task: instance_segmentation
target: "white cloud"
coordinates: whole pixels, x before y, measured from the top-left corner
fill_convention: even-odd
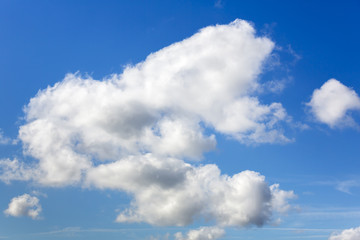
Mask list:
[[[343,231],[340,233],[335,233],[330,236],[329,240],[356,240],[360,239],[360,227],[356,228],[353,228],[347,229]]]
[[[262,88],[256,79],[261,72],[262,65],[272,51],[274,44],[268,38],[255,36],[255,31],[249,23],[238,19],[230,24],[206,27],[193,36],[149,55],[144,62],[126,68],[123,73],[101,81],[70,74],[61,82],[38,93],[30,102],[26,108],[26,124],[20,127],[19,136],[25,147],[26,153],[39,160],[39,169],[42,174],[35,180],[45,185],[58,186],[81,183],[85,172],[93,166],[92,160],[117,160],[119,157],[142,153],[152,153],[157,155],[181,158],[200,159],[204,152],[214,149],[216,143],[215,136],[203,133],[205,127],[227,135],[245,143],[269,143],[290,141],[283,135],[279,123],[289,120],[286,112],[280,103],[262,104],[255,95],[257,88]]]
[[[260,226],[270,221],[273,211],[283,212],[289,208],[287,200],[293,198],[294,193],[279,190],[277,186],[268,187],[264,177],[253,171],[244,171],[233,176],[222,175],[216,165],[206,165],[195,167],[180,160],[174,159],[159,159],[149,155],[128,158],[109,164],[102,164],[88,171],[87,184],[100,188],[108,188],[121,190],[131,193],[134,197],[131,207],[120,213],[117,218],[117,222],[145,222],[156,225],[171,225],[182,226],[190,224],[195,220],[201,218],[215,220],[220,226],[239,226],[256,225]]]
[[[13,198],[9,204],[8,208],[4,211],[5,214],[9,216],[19,217],[24,216],[30,217],[33,219],[38,219],[42,209],[38,198],[34,196],[30,196],[29,194],[23,194],[23,195],[16,197]]]
[[[130,207],[119,214],[117,222],[145,222],[156,225],[186,225],[199,218],[210,219],[223,226],[233,226],[262,225],[271,220],[272,211],[287,209],[287,199],[292,198],[292,193],[281,192],[277,187],[269,187],[263,176],[256,172],[244,171],[232,176],[222,175],[216,165],[204,165],[196,166],[189,164],[189,160],[201,160],[203,153],[214,149],[216,145],[216,134],[223,134],[244,143],[270,143],[291,141],[282,134],[281,124],[290,119],[280,103],[262,104],[256,95],[262,87],[257,80],[264,64],[274,47],[274,43],[266,37],[256,37],[254,28],[247,21],[237,20],[229,24],[206,27],[191,37],[150,54],[143,62],[126,68],[123,73],[99,81],[76,74],[68,74],[63,81],[38,93],[25,108],[25,124],[19,129],[19,138],[24,146],[25,153],[37,160],[31,167],[17,161],[4,160],[1,166],[4,171],[2,179],[9,181],[18,179],[31,180],[46,186],[62,186],[73,185],[114,189],[130,193],[134,198]]]
[[[336,79],[330,79],[322,85],[320,89],[314,90],[311,100],[307,105],[311,108],[311,111],[317,121],[324,123],[330,126],[331,128],[355,125],[354,121],[349,114],[350,110],[360,110],[360,99],[354,90],[344,85]]]
[[[194,230],[190,230],[184,237],[182,233],[179,233],[181,232],[175,234],[175,240],[215,240],[221,238],[225,233],[224,229],[217,227],[201,227],[201,228]]]

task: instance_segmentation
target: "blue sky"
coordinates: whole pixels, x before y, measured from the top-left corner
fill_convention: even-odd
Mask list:
[[[358,1],[229,1],[5,1],[0,1],[0,211],[0,239],[220,239],[312,239],[337,240],[348,234],[354,239],[360,236],[360,165],[358,160],[360,152],[359,41],[360,5]]]

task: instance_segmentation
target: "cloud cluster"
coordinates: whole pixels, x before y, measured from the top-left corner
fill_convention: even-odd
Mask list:
[[[194,230],[190,230],[184,237],[182,233],[176,233],[175,236],[175,240],[215,240],[221,238],[223,235],[224,237],[225,232],[224,230],[218,227],[204,227]]]
[[[227,25],[217,25],[204,28],[191,37],[149,55],[146,60],[134,66],[128,66],[122,74],[109,77],[100,81],[74,74],[68,74],[63,81],[38,93],[25,108],[26,123],[20,127],[19,138],[23,144],[25,153],[37,160],[30,166],[18,161],[6,159],[0,161],[3,181],[20,180],[31,180],[44,186],[61,187],[69,185],[76,185],[125,191],[135,197],[130,206],[117,216],[117,222],[145,222],[156,225],[186,225],[201,217],[222,226],[233,226],[262,225],[270,221],[273,211],[283,211],[289,208],[287,200],[294,197],[294,193],[280,190],[277,185],[269,186],[259,173],[246,171],[230,176],[222,174],[215,164],[193,166],[189,161],[203,159],[203,153],[216,148],[216,134],[223,134],[244,143],[269,143],[290,141],[282,132],[281,124],[290,118],[280,103],[262,104],[256,95],[264,85],[258,83],[258,77],[274,46],[269,38],[256,36],[254,28],[247,21],[237,20]]]
[[[38,219],[40,214],[42,210],[42,208],[37,197],[29,195],[30,194],[23,194],[23,195],[16,197],[13,198],[9,204],[8,208],[4,211],[5,214],[9,216],[19,217],[23,216],[30,217],[33,219]]]
[[[335,233],[330,236],[329,240],[356,240],[360,239],[360,227],[356,227],[358,228],[353,228],[347,229],[343,231],[340,233]]]
[[[349,114],[349,111],[354,110],[360,110],[360,99],[354,90],[344,85],[336,79],[330,79],[322,85],[320,89],[314,90],[311,100],[307,104],[310,108],[316,120],[322,123],[326,124],[332,128],[337,127],[350,126],[354,126],[355,122]]]

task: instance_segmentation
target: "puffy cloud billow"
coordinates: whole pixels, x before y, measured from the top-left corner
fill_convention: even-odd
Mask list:
[[[150,54],[143,62],[127,67],[122,74],[116,74],[100,81],[74,74],[68,74],[64,80],[38,93],[25,108],[25,124],[20,127],[19,136],[24,148],[24,152],[36,160],[29,166],[18,160],[0,159],[2,181],[31,180],[44,186],[61,187],[73,185],[125,191],[134,197],[131,205],[117,216],[117,222],[145,222],[156,225],[188,225],[198,218],[213,221],[222,226],[262,225],[270,221],[273,211],[282,212],[289,208],[287,201],[295,196],[293,192],[280,190],[278,185],[269,186],[261,174],[250,171],[244,171],[232,176],[222,174],[216,164],[195,165],[190,162],[202,160],[204,153],[216,148],[216,134],[223,134],[244,144],[284,142],[290,141],[283,133],[281,125],[290,119],[281,103],[275,103],[263,104],[256,95],[264,85],[257,82],[264,64],[268,59],[275,45],[269,38],[256,36],[254,28],[247,21],[237,20],[227,25],[207,26],[191,37]]]

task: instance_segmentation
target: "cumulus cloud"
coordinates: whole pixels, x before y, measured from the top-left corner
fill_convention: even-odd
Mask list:
[[[203,227],[196,230],[190,230],[184,237],[182,233],[179,233],[181,232],[175,234],[175,240],[215,240],[221,238],[225,233],[224,229],[217,227]]]
[[[205,129],[210,129],[229,136],[243,143],[269,143],[290,141],[283,135],[280,125],[289,118],[281,103],[262,104],[255,95],[257,88],[262,88],[257,80],[263,65],[274,47],[274,43],[266,37],[256,37],[254,28],[246,21],[236,20],[230,24],[206,27],[191,37],[149,55],[146,60],[134,66],[127,67],[122,74],[98,81],[89,77],[85,78],[78,75],[68,74],[64,80],[38,93],[26,107],[26,124],[20,127],[19,136],[25,147],[26,153],[39,160],[38,167],[42,174],[35,180],[45,185],[60,186],[80,183],[87,170],[92,168],[95,160],[116,160],[123,156],[150,153],[160,156],[190,159],[201,159],[204,152],[214,149],[216,145],[215,134],[205,134]]]
[[[322,85],[320,89],[314,90],[311,100],[307,104],[310,108],[316,120],[322,123],[324,123],[331,127],[331,128],[355,125],[355,123],[351,116],[349,115],[349,111],[354,110],[360,110],[360,99],[354,90],[344,85],[336,79],[330,79]]]
[[[200,218],[213,221],[222,226],[233,226],[262,225],[270,221],[273,211],[282,211],[288,208],[287,202],[294,194],[268,185],[264,176],[252,171],[244,171],[232,176],[222,174],[216,165],[192,165],[191,161],[201,160],[205,152],[213,150],[216,146],[216,134],[222,134],[246,144],[284,142],[291,141],[282,133],[281,126],[289,117],[280,102],[262,103],[256,94],[265,86],[257,82],[264,64],[274,47],[274,43],[267,37],[257,37],[254,29],[247,21],[237,20],[227,25],[207,26],[191,37],[150,54],[144,61],[134,66],[128,66],[121,75],[116,74],[100,81],[74,74],[68,74],[64,80],[38,93],[25,108],[25,124],[19,128],[19,138],[23,144],[25,153],[37,160],[30,166],[16,160],[4,160],[0,163],[3,170],[2,180],[31,180],[46,186],[60,187],[72,185],[120,190],[131,194],[134,198],[129,208],[123,210],[117,217],[117,222],[145,222],[156,225],[187,225]]]
[[[40,214],[42,210],[41,206],[37,197],[29,195],[30,194],[23,194],[23,195],[16,197],[13,198],[9,204],[8,208],[4,211],[5,214],[9,216],[19,217],[23,216],[30,217],[33,219],[38,219]]]
[[[329,240],[356,240],[360,239],[360,227],[356,227],[358,228],[353,228],[347,229],[343,231],[340,233],[335,233],[330,236]]]
[[[279,190],[277,186],[269,187],[265,180],[264,176],[252,171],[244,171],[232,176],[222,175],[216,165],[211,164],[195,167],[178,159],[158,159],[149,154],[145,156],[126,158],[110,164],[102,164],[88,171],[87,183],[98,188],[109,188],[121,190],[131,193],[134,197],[131,207],[120,213],[116,220],[120,222],[145,222],[155,225],[173,225],[182,226],[190,224],[195,220],[201,218],[215,220],[220,226],[240,226],[255,225],[260,226],[271,220],[272,211],[283,211],[288,207],[287,200],[293,197],[293,193]]]

